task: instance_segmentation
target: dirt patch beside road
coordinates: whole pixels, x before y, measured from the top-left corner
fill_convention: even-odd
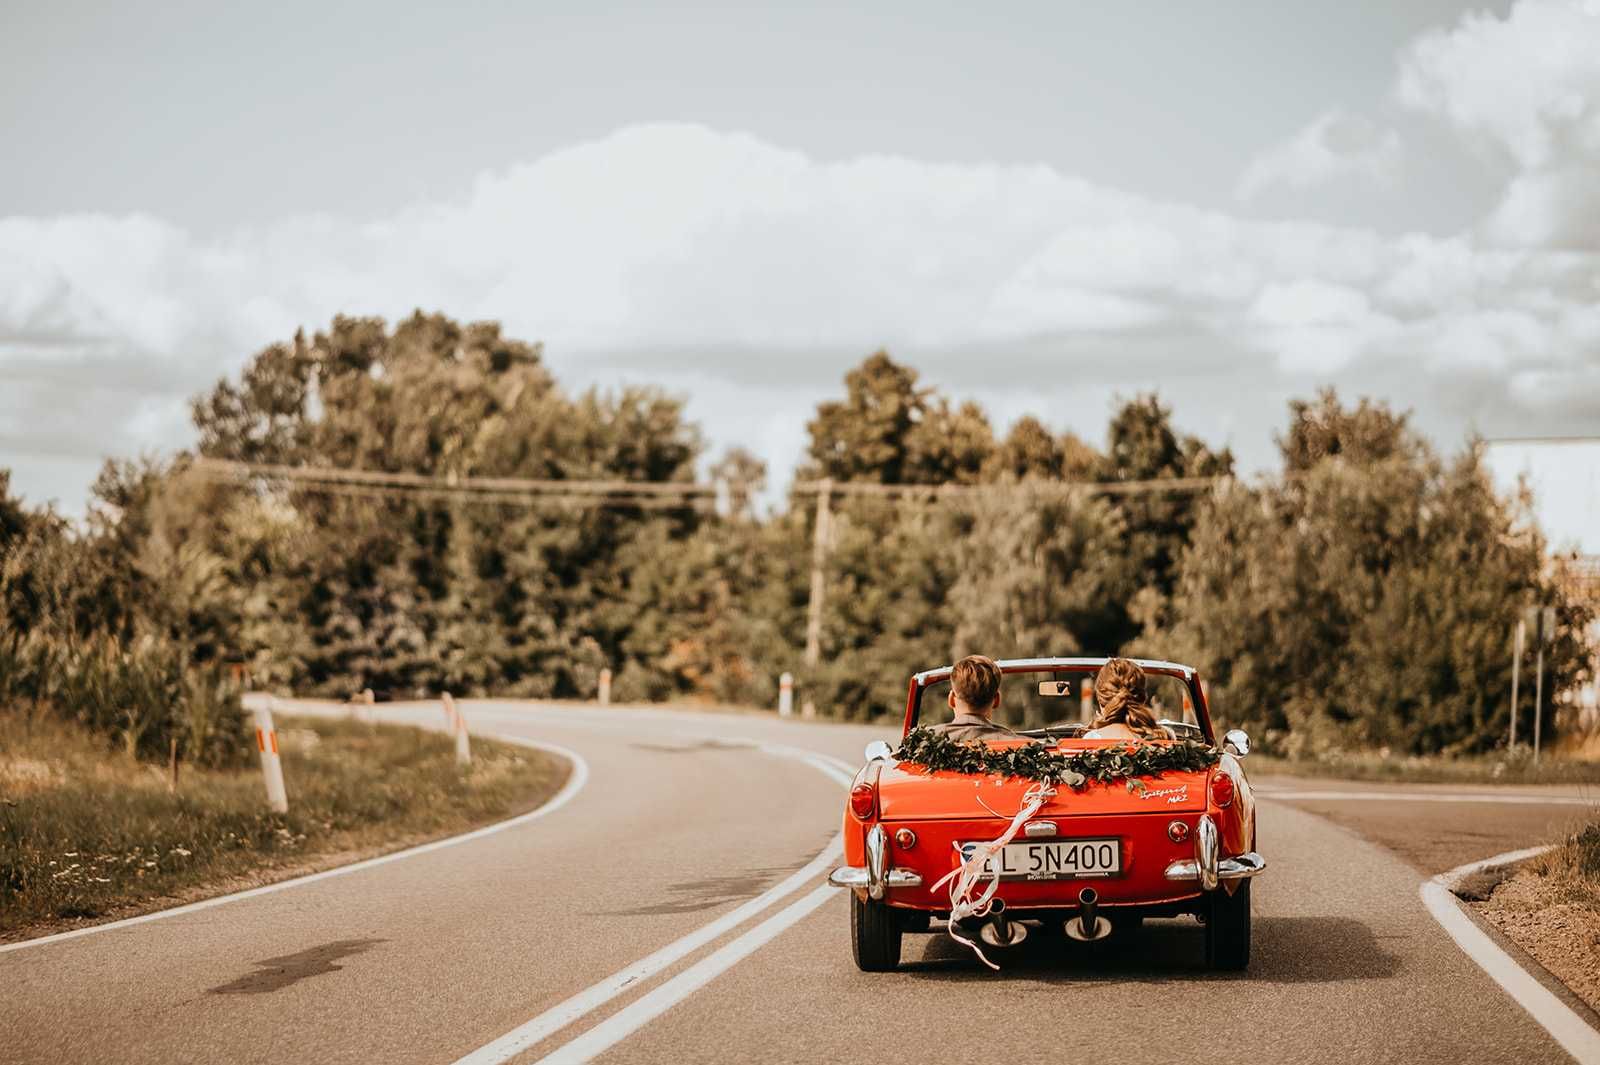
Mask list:
[[[1519,872],[1498,886],[1488,900],[1472,904],[1477,911],[1594,1009],[1600,1010],[1600,907],[1592,891],[1575,890],[1561,878],[1530,867]]]

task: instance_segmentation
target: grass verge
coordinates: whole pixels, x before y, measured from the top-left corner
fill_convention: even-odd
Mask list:
[[[1252,775],[1259,774],[1415,783],[1546,784],[1600,783],[1600,761],[1574,759],[1546,754],[1537,764],[1530,753],[1520,748],[1516,753],[1455,758],[1437,757],[1386,757],[1381,752],[1331,753],[1315,759],[1286,759],[1258,752],[1250,754],[1247,765]]]
[[[1593,1009],[1600,1010],[1600,823],[1592,823],[1575,832],[1553,850],[1527,863],[1523,868],[1499,885],[1487,899],[1474,904],[1479,913],[1501,930]]]
[[[108,749],[102,739],[45,714],[0,712],[0,941],[126,916],[331,866],[461,831],[536,807],[560,788],[570,767],[544,752],[476,739],[471,770],[457,768],[450,737],[413,728],[293,717],[279,719],[279,739],[291,809],[284,816],[267,811],[259,769],[236,771],[184,770],[174,791],[165,770]]]

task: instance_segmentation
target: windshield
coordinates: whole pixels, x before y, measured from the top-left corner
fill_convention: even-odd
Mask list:
[[[1082,731],[1098,710],[1092,696],[1093,668],[1007,673],[1002,680],[1000,706],[992,719],[1017,730],[1047,735],[1070,735]],[[1157,718],[1177,727],[1180,736],[1187,732],[1200,739],[1200,722],[1184,681],[1179,677],[1149,673],[1147,679],[1151,702]],[[948,679],[930,683],[921,690],[916,723],[927,725],[950,720],[952,713],[946,704],[951,684]]]

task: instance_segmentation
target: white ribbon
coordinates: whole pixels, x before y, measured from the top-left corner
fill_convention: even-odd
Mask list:
[[[952,939],[972,949],[979,959],[990,968],[998,971],[999,966],[989,960],[977,944],[958,933],[959,921],[968,917],[985,917],[990,913],[991,903],[999,885],[998,868],[986,874],[983,868],[1018,834],[1023,824],[1056,795],[1055,787],[1044,782],[1037,782],[1025,793],[1021,807],[1004,832],[993,840],[975,846],[970,856],[965,855],[960,865],[933,885],[934,890],[950,883],[951,907],[947,930]],[[985,879],[988,883],[974,898],[974,892]]]

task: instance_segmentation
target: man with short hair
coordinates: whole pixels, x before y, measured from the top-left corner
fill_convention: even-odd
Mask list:
[[[978,741],[1017,736],[1012,730],[991,720],[993,712],[999,707],[1002,673],[994,660],[982,655],[971,655],[957,662],[952,671],[947,702],[955,717],[951,721],[930,726],[931,730],[957,741]]]

